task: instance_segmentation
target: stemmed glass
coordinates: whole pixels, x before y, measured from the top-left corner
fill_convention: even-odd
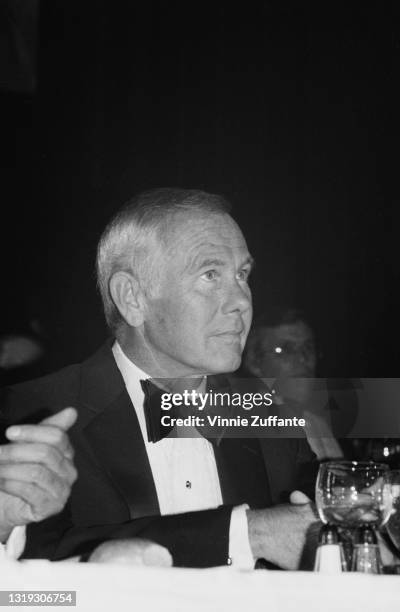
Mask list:
[[[321,464],[316,482],[316,504],[320,518],[326,524],[332,524],[345,530],[369,527],[374,531],[388,519],[390,514],[390,505],[388,501],[387,489],[384,485],[384,476],[388,471],[388,465],[371,462],[333,461]]]

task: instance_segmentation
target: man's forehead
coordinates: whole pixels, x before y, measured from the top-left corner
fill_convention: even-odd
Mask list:
[[[289,341],[298,342],[302,342],[313,339],[313,333],[309,326],[304,321],[294,321],[296,322],[278,325],[274,327],[267,327],[263,328],[263,337],[266,342]]]

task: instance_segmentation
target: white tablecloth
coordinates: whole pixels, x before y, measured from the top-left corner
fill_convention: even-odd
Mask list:
[[[52,563],[45,561],[32,561],[21,563],[9,563],[1,565],[1,590],[77,590],[77,606],[69,610],[105,612],[144,611],[177,612],[237,610],[244,612],[326,612],[330,611],[379,612],[400,609],[400,576],[368,576],[351,573],[333,576],[302,572],[259,571],[239,572],[228,567],[208,570],[172,569],[65,563]],[[39,607],[24,607],[15,609],[39,611]],[[50,606],[42,610],[61,610],[67,608]]]

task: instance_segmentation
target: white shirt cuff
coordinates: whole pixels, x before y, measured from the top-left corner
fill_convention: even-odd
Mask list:
[[[17,560],[22,554],[24,550],[26,542],[26,526],[15,526],[11,532],[5,544],[0,544],[0,559],[3,560],[5,559],[10,560]]]
[[[232,509],[229,536],[229,552],[230,564],[237,569],[247,570],[254,569],[255,562],[252,553],[249,540],[248,529],[248,525],[246,511],[250,507],[246,504],[243,504]]]

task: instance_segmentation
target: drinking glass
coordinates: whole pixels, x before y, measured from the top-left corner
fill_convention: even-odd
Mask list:
[[[390,515],[391,508],[389,488],[385,483],[384,476],[389,470],[388,466],[380,463],[366,462],[335,461],[321,464],[316,485],[316,504],[321,520],[327,524],[333,524],[342,529],[342,537],[348,545],[345,549],[346,559],[348,567],[352,567],[352,571],[361,571],[371,573],[381,573],[382,566],[376,532],[377,528],[386,522]],[[354,532],[357,537],[354,545]]]
[[[347,529],[351,529],[367,525],[375,527],[384,524],[391,514],[383,478],[389,469],[385,464],[370,462],[334,461],[321,464],[316,482],[316,503],[320,518],[325,523],[331,523]]]

